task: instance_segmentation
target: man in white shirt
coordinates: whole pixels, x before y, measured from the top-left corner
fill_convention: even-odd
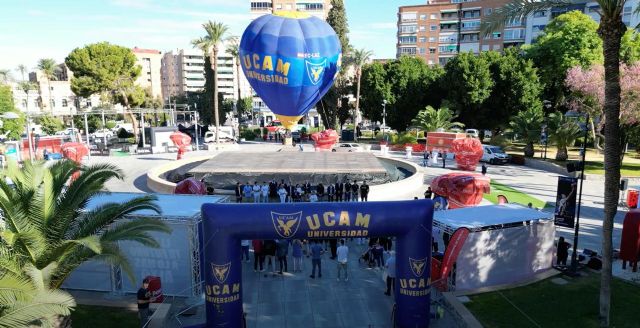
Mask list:
[[[280,200],[281,203],[285,203],[286,202],[287,192],[284,187],[285,186],[281,185],[280,186],[278,190],[278,193]]]
[[[259,184],[258,184],[256,180],[252,188],[254,200],[254,203],[258,203],[260,202],[261,188]]]
[[[317,191],[312,191],[312,193],[309,198],[309,201],[312,202],[318,202],[318,198],[316,192]]]
[[[269,185],[265,182],[263,182],[263,184],[261,188],[262,196],[262,202],[267,203],[269,202]]]
[[[338,260],[337,269],[337,280],[340,281],[341,271],[345,270],[344,271],[345,275],[345,281],[348,281],[348,273],[347,266],[348,256],[349,250],[347,245],[346,247],[344,240],[340,240],[340,244],[341,244],[337,249],[337,262]]]
[[[394,251],[390,251],[390,256],[387,260],[385,264],[386,271],[387,275],[386,281],[387,289],[385,293],[384,294],[388,296],[390,295],[392,289],[395,289],[395,283],[396,271],[395,262],[396,260]]]

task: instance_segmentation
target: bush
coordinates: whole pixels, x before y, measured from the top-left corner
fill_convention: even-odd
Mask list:
[[[254,134],[257,138],[257,136],[261,136],[263,134],[262,132],[262,128],[255,128],[253,131]]]
[[[245,139],[246,140],[251,141],[255,140],[255,139],[257,136],[255,132],[251,130],[244,130],[240,132],[240,137]]]
[[[117,137],[123,139],[132,138],[133,136],[133,134],[125,130],[127,129],[121,128],[117,131]]]
[[[63,121],[58,118],[47,115],[45,115],[36,119],[36,122],[41,125],[42,129],[46,134],[51,135],[55,134],[57,131],[61,131],[64,127]]]
[[[408,144],[413,144],[417,143],[417,140],[414,134],[409,133],[405,133],[397,137],[396,140],[392,143],[397,144],[403,144],[401,145]]]
[[[503,135],[496,135],[491,138],[489,144],[494,146],[498,146],[504,149],[506,149],[512,143]]]
[[[107,129],[111,130],[118,124],[114,121],[108,121],[105,123],[106,129]]]
[[[421,138],[425,138],[425,131],[419,131],[418,134],[418,138],[423,139]]]

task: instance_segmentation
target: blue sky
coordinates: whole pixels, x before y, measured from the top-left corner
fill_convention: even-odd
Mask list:
[[[202,34],[201,23],[210,19],[224,22],[229,25],[234,35],[240,35],[250,21],[250,0],[38,0],[24,0],[18,1],[0,0],[2,10],[0,18],[0,68],[12,69],[21,63],[32,69],[39,58],[49,57],[61,62],[71,50],[89,43],[105,41],[129,47],[151,48],[166,51],[179,48],[190,48],[189,42]],[[358,48],[366,48],[374,51],[375,58],[391,58],[395,56],[396,13],[398,5],[426,4],[426,0],[345,0],[350,29],[351,43]]]

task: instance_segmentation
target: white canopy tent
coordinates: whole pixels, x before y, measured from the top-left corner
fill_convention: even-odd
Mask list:
[[[513,283],[525,280],[540,272],[551,268],[553,262],[555,229],[552,214],[532,209],[516,204],[481,206],[434,212],[433,235],[439,245],[439,249],[444,249],[444,234],[450,235],[458,228],[465,227],[471,231],[457,259],[455,272],[452,276],[451,284],[458,290],[470,290],[485,287]]]

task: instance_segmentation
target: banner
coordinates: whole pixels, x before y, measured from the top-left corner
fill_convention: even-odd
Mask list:
[[[560,176],[558,179],[558,184],[557,191],[555,212],[554,216],[556,225],[565,227],[574,228],[575,224],[576,195],[577,185],[577,178]]]
[[[397,327],[425,328],[429,326],[431,281],[430,280],[433,204],[431,200],[418,200],[391,202],[325,203],[206,204],[202,206],[204,243],[204,271],[207,327],[241,327],[243,314],[242,297],[242,270],[240,241],[244,239],[303,239],[358,238],[396,236],[396,276],[394,292],[397,307],[395,317]]]
[[[449,242],[444,255],[441,270],[440,279],[446,279],[453,266],[456,261],[465,242],[470,232],[467,228],[458,228],[453,234]]]

